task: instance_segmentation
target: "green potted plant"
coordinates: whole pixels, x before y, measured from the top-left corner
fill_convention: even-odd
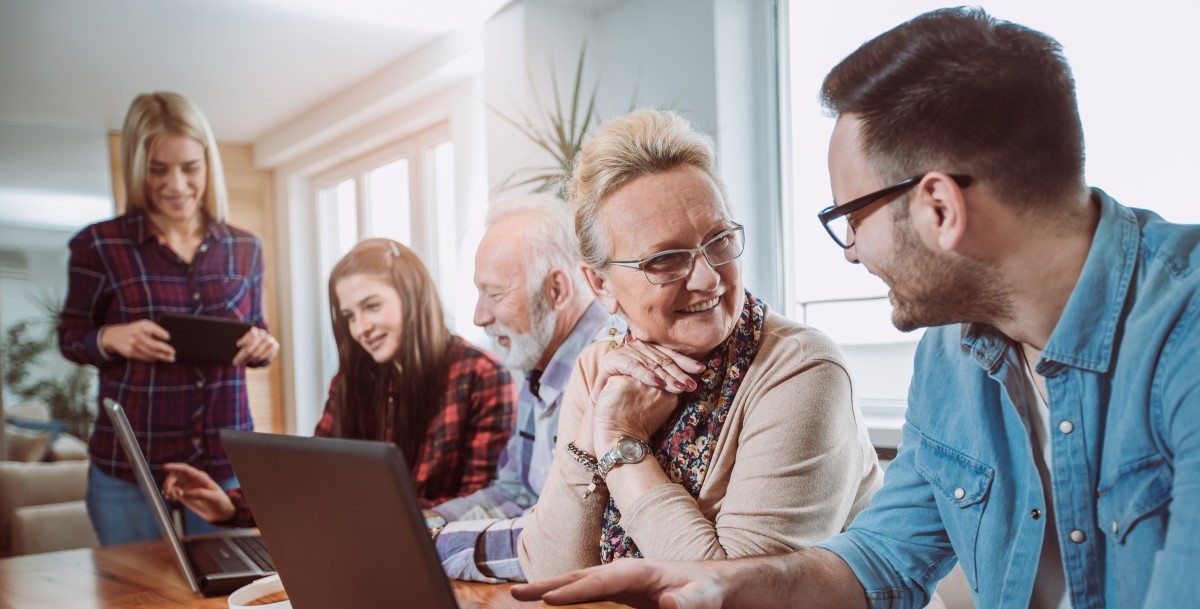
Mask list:
[[[549,70],[553,102],[553,108],[541,103],[531,69],[529,73],[530,86],[533,91],[534,107],[531,113],[518,108],[516,117],[510,116],[493,108],[497,115],[515,128],[528,139],[551,156],[551,164],[520,169],[508,177],[500,186],[500,190],[535,185],[534,192],[555,194],[565,201],[568,195],[569,180],[578,153],[592,126],[601,120],[595,106],[599,83],[594,83],[585,97],[583,76],[587,46],[586,41],[581,47],[577,62],[569,108],[564,106],[559,90],[556,68],[551,57]],[[638,91],[635,87],[629,109],[635,108]]]
[[[4,331],[3,354],[3,380],[6,391],[24,401],[41,401],[47,405],[52,420],[62,421],[65,431],[81,439],[87,439],[96,416],[95,409],[97,386],[96,370],[92,367],[71,364],[66,373],[56,373],[63,365],[48,365],[55,360],[60,364],[64,361],[58,352],[56,328],[60,307],[54,299],[42,295],[36,302],[43,312],[42,316],[23,319],[8,326]]]

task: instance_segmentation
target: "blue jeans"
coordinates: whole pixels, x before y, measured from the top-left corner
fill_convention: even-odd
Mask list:
[[[86,503],[87,511],[101,545],[105,546],[160,539],[161,535],[152,512],[137,484],[107,475],[93,463],[89,469]],[[189,509],[183,508],[185,533],[191,535],[213,532],[221,529],[210,524]],[[227,490],[240,486],[235,476],[218,483]]]

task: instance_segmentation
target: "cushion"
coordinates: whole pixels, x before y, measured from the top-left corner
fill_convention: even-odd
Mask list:
[[[12,416],[7,416],[5,420],[6,424],[32,431],[49,431],[51,434],[51,445],[56,440],[60,433],[62,433],[65,427],[65,422],[56,420],[45,420],[29,419]]]
[[[89,462],[85,461],[70,461],[59,463],[32,463],[0,462],[0,556],[6,555],[11,547],[12,518],[16,509],[24,506],[48,504],[85,499]]]
[[[4,412],[6,417],[16,418],[29,421],[37,421],[44,422],[50,420],[50,409],[44,402],[38,401],[28,401],[14,404],[5,403]]]
[[[39,462],[45,460],[52,438],[52,433],[48,430],[34,431],[6,424],[4,432],[7,451],[6,459],[11,461],[26,462]]]
[[[60,461],[85,460],[89,458],[88,449],[88,444],[75,436],[68,433],[62,433],[51,443],[47,457],[47,461],[53,462]]]
[[[12,555],[20,555],[82,548],[97,547],[99,543],[87,513],[85,500],[17,508],[14,512],[12,527]]]

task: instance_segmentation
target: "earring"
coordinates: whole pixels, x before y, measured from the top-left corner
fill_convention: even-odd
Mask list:
[[[616,339],[618,332],[616,325],[616,317],[615,313],[611,315],[611,325],[609,330],[610,338],[610,343],[609,345],[610,349],[614,349],[620,346]]]

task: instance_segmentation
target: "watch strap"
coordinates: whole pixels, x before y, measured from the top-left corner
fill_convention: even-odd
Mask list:
[[[602,480],[606,480],[608,474],[617,466],[623,464],[637,463],[644,459],[651,451],[649,445],[645,442],[639,439],[630,437],[621,437],[615,445],[600,458],[597,465],[597,475]],[[622,444],[636,443],[641,446],[641,456],[633,461],[625,458],[622,452]]]

